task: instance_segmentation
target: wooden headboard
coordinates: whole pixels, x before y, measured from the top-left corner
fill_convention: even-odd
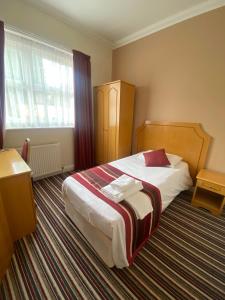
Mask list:
[[[194,179],[200,169],[204,168],[211,137],[204,131],[199,123],[161,122],[156,122],[146,121],[142,126],[137,129],[137,152],[144,151],[150,149],[157,149],[164,148],[166,152],[176,154],[182,157],[189,165],[189,170],[192,177]]]

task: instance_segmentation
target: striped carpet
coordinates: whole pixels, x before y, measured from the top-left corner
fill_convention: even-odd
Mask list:
[[[104,264],[64,212],[64,203],[61,197],[61,188],[62,182],[66,175],[60,175],[39,181],[34,184],[35,200],[37,204],[37,213],[38,223],[35,233],[17,242],[16,249],[10,268],[0,286],[0,299],[36,299],[170,299],[225,299],[225,214],[221,217],[215,217],[208,213],[190,206],[190,194],[183,194],[176,198],[161,218],[161,226],[137,257],[132,267],[120,270],[115,268],[109,269]]]

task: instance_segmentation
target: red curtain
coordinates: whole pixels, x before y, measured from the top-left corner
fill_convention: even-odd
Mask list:
[[[74,143],[75,155],[74,154],[75,166],[75,170],[83,170],[92,167],[94,163],[93,142],[93,104],[92,99],[91,76],[91,70],[90,57],[78,51],[74,50],[73,51],[74,77],[74,85],[75,107],[75,122],[74,135],[75,139]]]
[[[5,93],[4,86],[5,82],[4,75],[4,24],[1,20],[0,23],[0,149],[4,148],[3,147],[3,142],[4,124],[4,111],[5,103],[4,99]]]

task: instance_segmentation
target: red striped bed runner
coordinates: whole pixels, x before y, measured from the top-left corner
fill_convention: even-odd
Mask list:
[[[100,191],[103,187],[107,185],[117,178],[126,173],[108,164],[98,166],[75,174],[70,177],[72,177],[98,197],[100,201],[101,200],[107,203],[121,215],[124,221],[125,226],[126,238],[126,253],[129,266],[132,262],[139,251],[143,246],[148,239],[155,231],[158,227],[161,213],[161,197],[159,189],[149,183],[142,181],[143,188],[142,192],[146,193],[149,197],[149,201],[151,201],[153,208],[153,212],[147,215],[144,219],[140,220],[136,218],[136,214],[130,204],[124,200],[118,203],[114,202],[108,198]],[[140,179],[131,176],[138,180]]]

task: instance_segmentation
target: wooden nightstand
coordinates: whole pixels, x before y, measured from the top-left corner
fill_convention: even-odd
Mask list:
[[[192,205],[196,207],[201,207],[209,210],[212,214],[217,215],[221,214],[223,207],[225,203],[225,174],[220,173],[211,171],[203,169],[197,174],[197,180],[192,200]]]

